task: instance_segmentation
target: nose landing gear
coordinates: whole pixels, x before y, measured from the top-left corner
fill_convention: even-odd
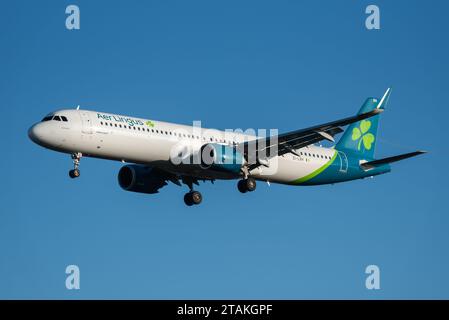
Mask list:
[[[70,170],[69,173],[70,178],[76,178],[80,176],[80,170],[78,169],[81,157],[82,157],[82,155],[79,151],[78,153],[73,153],[71,156],[71,157],[73,161],[74,169]]]

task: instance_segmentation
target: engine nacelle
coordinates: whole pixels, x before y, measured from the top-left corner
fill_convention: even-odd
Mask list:
[[[245,160],[242,154],[235,148],[226,145],[214,144],[206,144],[201,147],[201,164],[203,168],[208,168],[216,170],[230,172],[234,173],[238,173],[244,164]]]
[[[159,189],[168,184],[165,179],[161,172],[156,169],[150,167],[137,165],[124,165],[120,170],[118,174],[118,182],[121,188],[127,191],[150,194],[154,193],[158,193],[158,189]]]

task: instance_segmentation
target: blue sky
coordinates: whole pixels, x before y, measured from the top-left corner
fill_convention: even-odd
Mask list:
[[[3,144],[0,225],[0,298],[212,298],[370,298],[449,298],[449,235],[447,142],[449,51],[446,1],[374,1],[381,9],[381,30],[369,31],[364,27],[366,1],[16,1],[3,3],[0,15],[0,88]],[[156,195],[142,195],[121,191],[116,176],[121,163],[83,158],[81,179],[69,180],[67,172],[71,167],[70,156],[42,149],[28,140],[27,129],[51,110],[79,105],[85,108],[187,124],[200,119],[206,128],[278,128],[281,132],[300,128],[354,114],[367,96],[380,96],[390,84],[394,88],[387,111],[381,117],[376,155],[382,157],[424,148],[429,154],[393,165],[392,173],[366,180],[331,186],[291,187],[259,183],[256,193],[241,195],[234,181],[200,185],[205,200],[199,207],[187,208],[181,200],[187,188],[170,185]],[[71,292],[65,289],[65,266],[76,263],[81,269],[81,290]],[[77,3],[81,11],[81,30],[69,32],[65,27],[65,6]],[[381,270],[381,290],[371,292],[365,288],[365,266],[376,263]]]

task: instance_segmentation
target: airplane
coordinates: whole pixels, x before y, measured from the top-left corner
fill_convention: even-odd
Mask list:
[[[237,188],[241,193],[252,192],[256,189],[256,181],[281,184],[305,186],[331,184],[370,177],[390,172],[392,163],[425,153],[425,151],[417,151],[379,159],[374,157],[380,113],[384,111],[391,93],[389,87],[380,100],[376,98],[367,98],[356,115],[338,120],[285,133],[261,137],[257,135],[208,129],[153,120],[79,109],[65,109],[51,112],[28,130],[30,140],[43,147],[72,155],[73,169],[68,172],[72,179],[80,176],[79,164],[82,157],[88,157],[120,161],[126,164],[118,171],[118,183],[123,190],[153,195],[170,182],[180,186],[184,184],[190,188],[184,197],[185,204],[189,206],[201,204],[203,196],[192,186],[207,181],[238,179]],[[335,144],[329,148],[316,144],[325,140]],[[340,133],[344,133],[336,144],[334,136]]]

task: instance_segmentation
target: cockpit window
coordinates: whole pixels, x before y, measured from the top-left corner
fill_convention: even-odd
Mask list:
[[[57,121],[61,121],[68,122],[68,120],[66,116],[52,115],[47,115],[49,116],[45,116],[41,121],[42,122],[53,120]]]

